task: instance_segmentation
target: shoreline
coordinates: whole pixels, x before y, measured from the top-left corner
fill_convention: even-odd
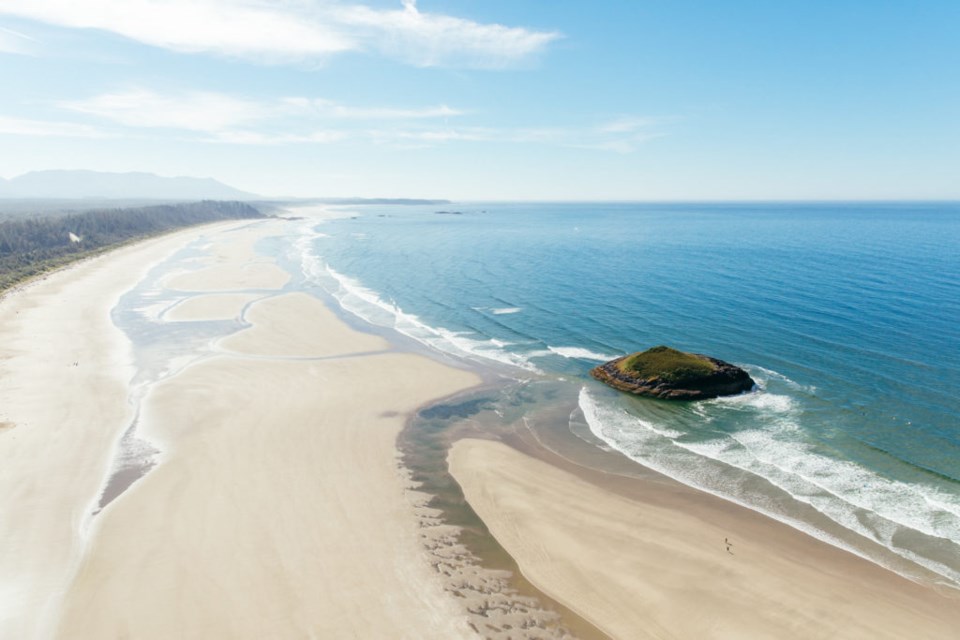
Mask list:
[[[144,285],[144,275],[199,235],[189,231],[174,238],[170,250],[116,286],[116,294],[100,300],[85,283],[83,262],[71,266],[79,271],[66,304],[96,306],[126,355],[126,368],[118,373],[115,393],[103,402],[126,410],[99,445],[75,453],[82,458],[97,457],[84,498],[74,508],[81,521],[73,528],[74,551],[56,581],[56,593],[37,622],[36,607],[23,601],[20,626],[0,624],[21,637],[107,637],[136,628],[138,637],[164,637],[193,629],[251,638],[287,623],[293,636],[317,629],[318,620],[341,617],[324,632],[394,634],[398,628],[410,629],[411,637],[466,637],[495,619],[507,629],[528,624],[537,629],[557,614],[540,609],[535,599],[513,601],[502,616],[493,602],[508,585],[507,576],[466,561],[458,575],[477,589],[472,595],[451,587],[440,572],[440,564],[455,561],[460,552],[455,528],[436,526],[435,513],[398,460],[397,436],[405,423],[420,410],[481,382],[470,372],[399,350],[381,335],[351,330],[319,299],[288,289],[275,263],[252,252],[254,243],[271,232],[255,230],[271,223],[244,224],[208,236],[205,260],[194,256],[167,267],[147,286],[152,308],[137,309],[166,325],[239,319],[245,327],[213,340],[194,361],[173,369],[131,397],[136,346],[112,316],[120,296]],[[264,473],[243,483],[236,472],[218,481],[219,458],[233,446],[232,467],[277,445],[273,438],[251,447],[235,426],[247,417],[236,410],[265,389],[273,393],[256,404],[269,405],[295,385],[316,376],[319,369],[340,367],[340,375],[356,369],[373,378],[387,372],[408,368],[425,381],[405,380],[407,387],[380,415],[365,414],[382,403],[382,384],[364,400],[355,381],[340,390],[338,419],[380,424],[373,433],[351,444],[327,442],[303,467],[329,461],[345,465],[351,458],[367,477],[346,484],[347,469],[330,479],[336,499],[320,500],[329,507],[346,503],[361,504],[379,491],[394,493],[364,520],[328,535],[323,547],[362,545],[362,549],[343,549],[334,556],[348,564],[328,580],[316,575],[300,575],[288,565],[282,583],[296,577],[299,592],[327,589],[312,600],[321,611],[301,619],[290,609],[289,586],[270,604],[269,590],[239,596],[239,602],[218,612],[201,589],[193,600],[203,605],[183,607],[183,593],[195,588],[197,567],[208,566],[208,576],[228,575],[241,549],[220,558],[210,568],[210,550],[194,546],[211,537],[227,548],[238,535],[235,516],[210,518],[225,496],[210,502],[209,487],[230,487],[230,505],[253,499],[261,504],[253,512],[275,515],[277,496],[290,500],[289,484],[264,483]],[[283,539],[272,546],[294,557],[310,557],[318,542],[301,540],[291,529],[294,519],[299,530],[317,496],[298,501],[296,518],[280,518],[285,524],[250,522],[240,530]],[[410,602],[387,615],[372,616],[357,610],[383,593],[406,594]],[[234,423],[227,438],[221,436],[216,446],[198,446],[190,431],[223,422],[227,416]],[[263,614],[266,626],[256,630],[234,626],[255,595],[256,606],[274,607]],[[122,466],[128,438],[148,445],[149,457],[133,466]],[[302,387],[300,415],[331,410]],[[269,468],[289,473],[292,445],[303,448],[305,433],[289,439],[287,454]],[[384,585],[374,565],[399,564],[400,574]],[[360,461],[371,447],[381,450],[379,472]],[[344,600],[341,583],[355,581],[365,573],[360,591]],[[186,296],[169,305],[156,297],[156,286]],[[185,537],[176,531],[206,518],[205,524]],[[260,572],[276,573],[260,559],[247,563]],[[399,551],[383,535],[400,536],[406,549]],[[212,415],[200,409],[212,399],[222,405]],[[348,498],[341,494],[362,481],[367,486]],[[176,584],[175,603],[159,586]],[[181,477],[202,476],[183,490]],[[225,236],[249,236],[240,242],[222,243]],[[291,415],[288,408],[259,421]],[[139,253],[150,241],[129,248],[129,254]],[[472,623],[470,609],[485,611]],[[356,615],[344,617],[343,611],[352,608]],[[318,520],[309,529],[324,530]],[[176,551],[166,548],[174,538]]]
[[[161,262],[181,248],[187,238],[247,222],[230,221],[183,229],[87,257],[5,291],[0,300],[0,394],[4,399],[0,420],[9,425],[0,433],[0,485],[6,498],[0,502],[0,522],[11,523],[0,531],[0,601],[7,603],[0,612],[0,635],[28,638],[48,636],[58,601],[84,543],[84,523],[107,472],[106,467],[116,442],[133,417],[127,402],[127,382],[132,374],[130,342],[113,324],[109,314],[121,295]],[[57,390],[56,402],[51,402],[50,389]]]
[[[795,524],[766,512],[761,508],[688,483],[660,470],[647,466],[608,444],[587,423],[573,431],[573,425],[558,429],[527,424],[524,429],[507,434],[501,440],[521,452],[564,469],[582,478],[628,497],[640,496],[645,499],[656,500],[655,489],[668,497],[665,504],[674,496],[682,496],[690,508],[702,511],[713,509],[751,520],[770,522],[772,527],[789,531],[791,536],[797,536],[856,559],[901,579],[933,590],[952,598],[960,598],[960,587],[945,581],[943,576],[921,565],[895,555],[882,556],[868,553],[870,545],[887,550],[874,541],[864,538],[857,547],[848,540],[833,536],[837,533],[798,517]],[[646,483],[651,489],[641,490],[633,484]],[[850,531],[840,528],[844,534]]]
[[[120,490],[97,515],[93,485],[107,489],[136,407],[130,400],[134,345],[109,316],[121,295],[200,233],[195,226],[87,258],[0,296],[0,392],[20,403],[0,407],[0,455],[19,462],[0,471],[4,521],[24,523],[19,539],[0,551],[0,592],[10,604],[0,614],[0,634],[18,637],[194,637],[332,634],[390,637],[472,637],[467,599],[456,598],[430,557],[460,557],[455,531],[412,483],[399,459],[398,435],[419,412],[477,387],[480,377],[389,341],[389,331],[357,331],[321,298],[290,288],[276,260],[255,253],[253,246],[287,220],[233,221],[211,224],[206,255],[158,281],[165,290],[184,296],[157,315],[166,326],[239,320],[245,327],[213,340],[187,364],[148,384],[133,433],[160,447],[155,466]],[[956,594],[942,594],[761,514],[644,469],[637,479],[566,457],[532,431],[516,430],[498,443],[461,438],[450,448],[452,474],[494,538],[536,588],[611,637],[742,637],[746,633],[794,637],[922,637],[960,626]],[[454,577],[479,585],[480,600],[501,589],[503,577],[476,567]],[[751,561],[775,570],[727,566],[723,538],[754,554]],[[83,418],[55,413],[47,389],[57,389],[72,411],[87,411]],[[42,361],[70,351],[83,367]],[[764,601],[775,614],[758,621],[748,615]],[[60,423],[70,426],[72,440],[50,442]],[[648,576],[684,575],[683,583],[661,584]],[[652,557],[637,552],[636,539],[659,551]],[[67,556],[49,558],[55,536]],[[522,617],[510,610],[498,623],[518,624]],[[33,341],[45,330],[49,344],[35,351]],[[9,445],[32,428],[30,442]],[[84,424],[103,425],[92,438]],[[817,588],[833,599],[810,599]],[[83,469],[77,484],[66,470]],[[71,513],[71,527],[63,527],[63,510]],[[0,542],[19,533],[7,527]],[[723,599],[724,589],[744,600]],[[757,626],[736,626],[740,616]],[[51,505],[51,490],[64,496]],[[11,390],[31,388],[26,398]],[[806,610],[824,613],[813,621]]]
[[[0,627],[15,637],[201,637],[330,636],[454,638],[472,635],[459,601],[443,590],[419,541],[416,501],[397,460],[396,437],[406,417],[425,404],[477,383],[473,374],[395,349],[381,337],[349,328],[318,298],[288,289],[275,260],[255,253],[255,243],[278,233],[279,220],[211,234],[202,256],[184,259],[140,296],[149,307],[133,308],[170,329],[174,346],[181,326],[233,317],[242,324],[226,336],[207,342],[182,365],[173,366],[179,353],[162,355],[157,373],[129,404],[136,346],[111,322],[110,309],[157,261],[115,280],[105,271],[123,264],[110,257],[98,263],[113,294],[106,297],[91,288],[82,268],[74,278],[50,278],[64,290],[63,303],[91,309],[102,321],[90,330],[111,337],[124,355],[121,369],[108,358],[101,368],[113,379],[113,393],[73,398],[78,405],[107,405],[118,412],[100,439],[89,438],[68,453],[88,466],[87,483],[79,488],[66,477],[45,477],[47,486],[76,489],[74,525],[58,530],[74,542],[58,573],[43,582],[57,594],[44,606],[28,593],[26,582],[7,573],[4,594],[12,593]],[[123,488],[100,512],[90,515],[123,454],[121,436],[128,432],[153,446],[156,464]],[[50,326],[63,328],[62,318],[31,291],[16,298],[33,304]],[[63,516],[49,500],[50,487],[30,497],[55,519]],[[199,302],[167,317],[177,306],[161,302],[171,292]],[[18,413],[3,434],[3,444],[30,423]],[[33,564],[52,564],[45,544],[37,544]],[[29,456],[22,456],[21,478],[39,475]],[[23,527],[31,537],[53,526],[38,522]],[[61,332],[50,348],[61,349],[75,336]],[[51,387],[36,381],[30,383],[41,400]],[[16,491],[5,492],[4,507],[17,505]],[[170,241],[176,251],[197,235]],[[45,433],[39,431],[32,453],[40,451]],[[139,245],[128,252],[134,260],[146,251]],[[28,333],[22,357],[30,360]]]
[[[421,433],[438,435],[424,439],[414,431],[404,432],[407,445],[419,446],[424,454],[447,452],[452,489],[429,468],[421,470],[426,490],[439,495],[446,520],[476,532],[470,514],[474,513],[500,552],[481,540],[467,538],[467,547],[499,569],[518,565],[522,576],[535,589],[596,629],[586,637],[633,638],[650,628],[658,631],[649,637],[774,637],[799,638],[948,637],[960,615],[952,612],[960,598],[953,589],[914,582],[882,566],[755,511],[685,485],[614,452],[586,443],[579,435],[541,420],[491,423],[482,414],[487,398],[498,395],[494,388],[482,388],[433,407],[448,418],[447,426],[421,425]],[[622,513],[644,509],[659,516],[634,519],[624,526]],[[735,555],[754,565],[732,569],[722,563]],[[570,497],[582,485],[591,487],[590,499],[578,500]],[[657,549],[652,558],[637,553],[639,544]],[[508,457],[510,465],[500,465],[487,448]],[[701,626],[691,625],[687,611],[705,609],[694,618]],[[625,533],[621,540],[607,540],[609,529]],[[664,586],[660,575],[684,577]],[[754,626],[736,625],[739,620],[759,620]],[[726,556],[725,539],[732,541],[731,556]],[[824,613],[813,620],[807,612],[813,610]],[[611,552],[598,560],[598,549]],[[872,616],[877,605],[883,615]]]
[[[623,465],[641,467],[635,477],[577,462],[545,446],[531,433],[518,432],[500,439],[460,438],[450,449],[448,463],[467,500],[532,583],[615,638],[643,637],[646,628],[652,637],[696,638],[705,637],[865,638],[946,637],[960,624],[959,594],[915,582],[890,570],[749,509],[686,486],[624,458]],[[751,562],[752,566],[730,568],[730,561]],[[699,612],[690,617],[690,606]]]

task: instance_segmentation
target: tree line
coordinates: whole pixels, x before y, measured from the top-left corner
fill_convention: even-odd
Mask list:
[[[98,209],[65,215],[12,220],[0,222],[0,291],[16,283],[74,260],[94,254],[128,241],[192,225],[231,219],[249,219],[266,217],[247,202],[203,201],[199,202],[127,208]]]

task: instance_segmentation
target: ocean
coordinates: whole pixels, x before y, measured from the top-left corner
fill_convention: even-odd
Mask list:
[[[720,204],[460,203],[440,206],[359,206],[340,209],[341,218],[303,222],[290,257],[301,262],[307,283],[336,300],[345,312],[388,331],[396,331],[434,351],[465,361],[502,379],[504,413],[519,386],[549,388],[520,409],[531,414],[549,404],[571,418],[554,427],[580,433],[585,446],[609,448],[680,482],[748,507],[905,574],[960,588],[960,228],[960,203]],[[753,393],[696,403],[673,403],[625,396],[589,378],[588,370],[609,358],[662,344],[717,357],[745,367],[759,384]]]

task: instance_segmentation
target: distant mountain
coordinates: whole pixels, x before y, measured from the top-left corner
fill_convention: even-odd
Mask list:
[[[78,199],[83,198],[118,199],[183,200],[245,200],[259,198],[254,194],[236,189],[211,178],[166,177],[140,172],[118,173],[76,170],[50,170],[30,172],[8,180],[0,178],[0,198]]]

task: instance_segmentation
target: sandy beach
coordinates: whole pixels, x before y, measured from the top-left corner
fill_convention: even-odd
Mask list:
[[[449,456],[450,467],[471,505],[531,582],[614,638],[851,638],[950,638],[960,626],[960,597],[934,591],[772,520],[668,481],[664,486],[594,473],[589,480],[498,442],[465,438],[454,445]]]
[[[3,497],[0,507],[0,638],[44,638],[57,615],[57,608],[85,542],[89,515],[101,488],[115,442],[132,418],[132,408],[127,401],[129,380],[133,374],[129,341],[111,322],[110,311],[122,294],[136,283],[157,263],[202,233],[210,233],[212,228],[192,229],[128,247],[80,263],[7,294],[0,303],[0,398],[0,460],[0,485]],[[238,226],[236,222],[212,227],[220,230]]]
[[[417,408],[480,383],[476,375],[397,348],[381,336],[354,330],[312,294],[287,286],[293,275],[256,250],[257,243],[286,231],[288,222],[224,223],[156,238],[76,265],[10,294],[0,302],[0,505],[0,638],[470,638],[548,638],[537,604],[507,595],[505,576],[476,569],[439,511],[427,508],[400,465],[397,435]],[[500,442],[464,438],[449,451],[450,469],[469,503],[533,585],[598,629],[590,638],[947,638],[960,626],[960,602],[757,514],[685,488],[647,483],[580,468],[543,450],[523,452]],[[155,267],[189,244],[195,256],[160,270],[158,292],[175,301],[153,311],[160,324],[234,323],[240,328],[171,356],[181,364],[134,394],[135,345],[110,317],[119,300]],[[97,510],[125,440],[133,435],[156,451],[137,479]]]
[[[353,331],[310,295],[279,292],[289,276],[273,263],[255,256],[252,245],[284,223],[270,222],[247,228],[182,232],[83,263],[14,294],[2,303],[3,361],[2,504],[2,637],[117,638],[466,637],[470,628],[426,561],[406,480],[398,468],[395,440],[407,414],[424,403],[475,384],[474,376],[418,356],[394,352],[384,339]],[[168,322],[237,317],[247,309],[248,328],[211,347],[208,356],[153,385],[141,404],[137,432],[161,448],[159,464],[95,516],[90,516],[106,478],[117,441],[134,416],[127,385],[133,373],[129,343],[108,316],[120,294],[134,285],[152,265],[203,234],[211,241],[204,258],[163,281],[169,289],[202,293],[170,310]]]

